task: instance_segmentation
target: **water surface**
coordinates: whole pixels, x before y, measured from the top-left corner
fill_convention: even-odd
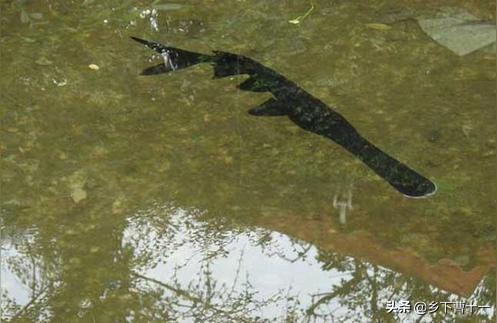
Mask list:
[[[2,319],[16,321],[222,321],[344,321],[370,319],[382,321],[414,320],[451,322],[461,314],[437,312],[423,315],[388,313],[387,300],[433,301],[472,300],[485,307],[467,319],[495,320],[495,176],[495,54],[480,51],[459,58],[422,33],[413,17],[447,6],[459,6],[484,19],[495,19],[495,4],[453,1],[417,3],[377,1],[362,3],[315,1],[312,13],[296,25],[288,22],[309,10],[309,2],[226,1],[197,5],[193,2],[170,3],[145,1],[111,1],[104,5],[91,1],[42,4],[14,1],[1,3],[1,163]],[[398,193],[348,152],[328,140],[303,131],[285,118],[256,118],[245,111],[267,100],[269,95],[238,91],[236,87],[245,77],[213,80],[210,66],[198,66],[167,75],[145,77],[137,75],[144,68],[157,63],[151,52],[129,40],[130,34],[198,52],[220,50],[244,54],[278,71],[343,115],[371,142],[434,181],[439,188],[435,197],[411,200]],[[370,28],[372,22],[390,27]]]

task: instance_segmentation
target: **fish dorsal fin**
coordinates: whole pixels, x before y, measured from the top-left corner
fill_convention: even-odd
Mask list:
[[[257,116],[282,116],[287,115],[287,106],[282,102],[276,99],[272,98],[271,98],[260,105],[256,107],[249,110],[248,112],[250,115]]]

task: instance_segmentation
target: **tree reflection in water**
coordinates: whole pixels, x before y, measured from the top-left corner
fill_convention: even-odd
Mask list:
[[[2,319],[6,321],[58,321],[69,318],[84,321],[115,321],[246,322],[280,321],[291,322],[345,322],[358,321],[392,322],[400,320],[426,322],[453,322],[457,315],[450,311],[445,315],[442,310],[425,315],[388,313],[386,305],[389,300],[408,300],[413,304],[418,301],[428,302],[473,301],[480,305],[493,305],[495,297],[495,278],[491,274],[483,281],[471,297],[466,298],[445,292],[413,278],[373,264],[332,252],[320,251],[310,244],[295,240],[282,234],[261,229],[250,230],[233,228],[224,223],[203,220],[203,212],[195,209],[186,210],[169,205],[157,205],[130,216],[122,234],[114,236],[112,258],[99,260],[108,268],[102,272],[81,274],[85,281],[97,280],[90,290],[75,290],[79,284],[66,271],[79,264],[77,258],[68,258],[55,247],[52,253],[40,249],[36,232],[10,236],[2,241]],[[475,314],[471,319],[486,320],[495,319],[495,310],[489,309]]]

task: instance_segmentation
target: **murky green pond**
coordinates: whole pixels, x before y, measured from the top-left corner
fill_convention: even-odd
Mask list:
[[[1,219],[1,320],[7,322],[392,322],[494,322],[496,290],[495,270],[496,148],[496,53],[485,49],[460,57],[429,38],[420,28],[415,17],[428,16],[448,6],[463,9],[483,20],[495,21],[495,1],[276,1],[105,1],[19,1],[0,1]],[[140,71],[161,61],[151,51],[129,39],[131,35],[202,53],[219,50],[246,55],[284,75],[340,113],[370,142],[432,180],[439,188],[434,196],[415,200],[401,195],[345,149],[327,139],[302,130],[285,117],[254,117],[246,111],[266,101],[271,94],[244,92],[236,88],[246,77],[214,79],[210,65],[201,65],[164,75],[140,76]]]

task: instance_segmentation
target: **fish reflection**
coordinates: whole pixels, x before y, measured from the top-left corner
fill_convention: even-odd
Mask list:
[[[132,37],[131,38],[158,52],[164,59],[164,63],[144,69],[141,75],[153,75],[165,73],[202,63],[212,64],[214,68],[214,78],[219,78],[237,75],[246,74],[250,77],[237,86],[242,90],[256,92],[269,92],[274,96],[257,107],[251,109],[247,112],[254,116],[286,116],[298,126],[303,129],[330,139],[350,152],[398,191],[409,197],[425,197],[436,193],[436,185],[426,178],[381,150],[360,135],[358,131],[341,115],[288,79],[271,69],[245,56],[215,50],[213,55],[202,54],[163,45],[159,43]]]

